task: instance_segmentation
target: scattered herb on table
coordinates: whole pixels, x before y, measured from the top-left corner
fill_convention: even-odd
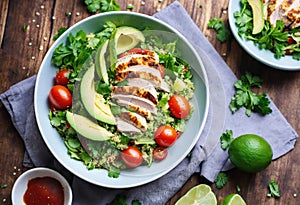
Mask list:
[[[217,177],[214,182],[215,182],[216,187],[219,189],[223,188],[228,181],[228,176],[225,174],[227,173],[221,172],[219,173],[218,173]]]
[[[6,184],[2,184],[1,187],[1,189],[4,189],[8,187],[8,185]]]
[[[269,186],[269,190],[270,192],[266,195],[269,197],[275,197],[279,198],[280,197],[279,188],[278,184],[274,181],[276,180],[271,180],[268,186]]]
[[[25,23],[23,26],[23,32],[26,32],[28,27]]]
[[[227,41],[230,35],[230,33],[229,31],[225,26],[222,20],[223,19],[217,18],[214,18],[210,19],[210,20],[208,24],[208,28],[216,30],[217,34],[217,39],[222,42],[223,42]]]
[[[299,46],[300,42],[300,38],[296,35],[300,30],[300,28],[295,28],[290,31],[286,31],[283,20],[277,20],[276,25],[272,26],[269,21],[265,21],[263,30],[257,34],[252,34],[253,27],[253,23],[252,10],[247,0],[241,0],[241,10],[234,13],[234,17],[236,20],[235,24],[236,24],[238,28],[238,32],[239,36],[243,37],[247,40],[251,40],[261,49],[272,50],[274,53],[274,57],[278,59],[284,56],[290,52],[295,60],[300,60],[300,50]],[[293,43],[289,43],[289,38],[295,39]]]
[[[246,114],[249,118],[250,117],[252,112],[259,112],[264,115],[269,114],[273,111],[272,110],[269,106],[270,102],[265,91],[263,94],[258,94],[253,92],[251,89],[255,87],[261,88],[263,80],[257,76],[255,76],[247,72],[245,75],[241,76],[240,80],[234,83],[234,85],[236,92],[234,96],[232,98],[229,106],[232,112],[236,112],[239,108],[244,107],[246,108]]]
[[[126,9],[130,10],[134,9],[134,5],[130,4],[128,4],[126,8]]]
[[[84,3],[86,4],[87,8],[87,9],[90,13],[94,13],[98,11],[105,12],[114,11],[118,11],[120,10],[120,6],[117,1],[118,0],[85,0]]]
[[[221,144],[221,148],[224,150],[226,150],[234,139],[233,137],[233,133],[232,130],[226,130],[226,132],[222,134],[222,136],[220,138]]]

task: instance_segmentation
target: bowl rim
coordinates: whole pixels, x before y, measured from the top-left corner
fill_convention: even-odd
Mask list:
[[[51,48],[55,47],[59,45],[60,40],[70,33],[75,27],[88,21],[95,18],[99,18],[103,16],[116,15],[130,15],[149,19],[158,23],[162,25],[180,37],[188,46],[192,52],[196,54],[197,60],[200,64],[202,69],[201,70],[203,76],[201,76],[203,82],[205,87],[206,96],[205,103],[205,107],[203,115],[203,121],[197,133],[197,140],[194,140],[190,149],[185,151],[185,155],[189,153],[195,145],[199,139],[202,132],[207,119],[209,107],[209,86],[207,74],[201,58],[196,50],[183,34],[178,31],[173,27],[159,19],[145,14],[135,12],[121,11],[115,11],[113,12],[101,13],[90,16],[79,21],[67,29],[52,45],[48,50],[45,56],[43,61],[40,66],[39,70],[44,66],[45,58],[49,57]],[[148,183],[157,179],[163,176],[169,172],[177,166],[186,156],[183,156],[179,163],[177,163],[170,168],[165,170],[154,176],[147,177],[141,182],[136,182],[135,184],[127,185],[119,185],[115,183],[109,186],[100,182],[94,181],[86,177],[79,175],[81,174],[73,171],[75,170],[70,170],[73,174],[86,181],[93,184],[100,186],[112,188],[127,188],[139,186]],[[69,170],[66,166],[64,162],[58,157],[56,155],[50,148],[49,150],[54,156],[61,164]],[[34,104],[36,104],[37,96],[37,86],[35,86],[34,97]],[[41,128],[41,123],[37,115],[35,115],[39,129]],[[38,72],[37,78],[36,82],[39,82],[40,72]],[[35,111],[37,114],[37,109],[35,105]],[[42,137],[45,142],[44,135]],[[46,144],[48,148],[49,148],[47,142]]]
[[[59,181],[63,187],[64,193],[64,204],[67,205],[71,205],[72,203],[73,195],[71,187],[67,180],[58,172],[52,169],[45,167],[37,167],[28,170],[21,174],[14,183],[12,190],[11,195],[12,204],[18,204],[20,197],[24,198],[23,197],[27,188],[27,184],[29,180],[40,177],[51,177]],[[20,188],[22,187],[24,188],[24,192],[20,193],[15,193],[20,190],[17,189]],[[24,185],[25,181],[26,179],[26,185],[25,183]]]

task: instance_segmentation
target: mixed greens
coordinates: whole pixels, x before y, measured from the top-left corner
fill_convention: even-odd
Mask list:
[[[238,32],[239,36],[252,41],[261,49],[271,50],[274,54],[274,57],[277,59],[287,55],[292,55],[293,59],[300,60],[300,35],[299,37],[300,28],[288,29],[284,26],[283,20],[277,20],[276,25],[273,26],[268,20],[264,20],[263,30],[257,34],[253,34],[253,10],[249,4],[248,0],[240,0],[241,10],[234,13],[234,17],[236,20],[236,24],[238,28]]]
[[[158,90],[157,114],[153,115],[153,119],[147,122],[148,129],[140,133],[124,133],[119,131],[116,123],[105,123],[97,120],[97,125],[113,135],[96,141],[80,135],[76,132],[76,128],[71,122],[67,120],[69,114],[76,110],[77,114],[85,116],[88,114],[80,95],[74,94],[79,92],[76,84],[82,82],[82,73],[85,73],[91,67],[95,67],[95,60],[98,54],[97,50],[107,41],[111,42],[118,28],[111,22],[107,22],[101,31],[95,33],[87,34],[81,30],[74,34],[70,33],[65,44],[61,44],[53,51],[52,62],[58,69],[58,73],[67,70],[69,71],[67,75],[68,83],[64,85],[72,94],[72,106],[68,106],[63,109],[56,109],[50,99],[50,104],[51,108],[49,114],[51,125],[56,128],[63,140],[68,150],[70,157],[81,161],[86,165],[88,169],[103,168],[108,170],[108,176],[117,178],[122,170],[132,166],[123,158],[122,153],[131,147],[137,148],[141,152],[143,164],[150,166],[154,160],[160,160],[166,157],[161,155],[167,153],[166,148],[173,143],[163,146],[158,141],[154,139],[154,134],[160,125],[168,126],[176,131],[176,140],[184,130],[186,122],[190,117],[193,110],[192,104],[187,103],[190,107],[186,116],[182,117],[175,117],[170,100],[174,95],[179,96],[189,99],[193,98],[194,86],[192,80],[191,68],[180,56],[176,47],[177,39],[167,42],[162,38],[150,32],[145,34],[145,40],[140,42],[134,49],[138,48],[138,52],[154,52],[159,58],[159,64],[163,65],[164,69],[164,73],[163,77],[164,81],[170,88],[169,92]],[[111,56],[115,52],[113,49],[104,56],[105,60],[109,65],[106,70],[109,78],[109,85],[100,78],[94,81],[96,94],[102,97],[106,105],[109,105],[114,116],[119,116],[122,111],[129,111],[122,107],[117,105],[111,98],[112,86],[126,86],[126,80],[119,82],[115,80],[116,72],[114,68],[116,64]],[[180,108],[174,111],[181,113]],[[111,49],[111,43],[107,46]]]

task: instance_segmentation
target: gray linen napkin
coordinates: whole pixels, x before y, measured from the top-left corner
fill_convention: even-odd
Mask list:
[[[199,141],[194,148],[190,158],[186,158],[175,168],[164,176],[150,183],[137,187],[129,189],[112,189],[96,186],[86,182],[75,176],[72,177],[72,186],[74,199],[72,204],[77,205],[87,204],[92,205],[107,204],[118,194],[126,195],[129,204],[132,199],[137,199],[144,204],[158,205],[163,204],[178,191],[193,173],[198,173],[207,178],[208,180],[213,181],[220,170],[226,170],[232,167],[226,153],[220,147],[218,140],[211,155],[205,157],[205,143],[208,138],[212,137],[211,133],[219,136],[227,129],[233,130],[235,136],[247,133],[254,133],[263,136],[271,145],[274,152],[274,159],[279,157],[293,149],[296,139],[298,135],[288,123],[273,103],[271,101],[272,114],[265,116],[254,114],[249,118],[245,116],[243,108],[233,115],[228,108],[231,97],[234,93],[233,84],[237,79],[223,60],[199,30],[181,4],[176,1],[155,15],[155,17],[169,24],[179,31],[194,45],[201,56],[207,72],[211,94],[211,104],[207,121]],[[44,143],[36,125],[33,106],[33,96],[35,77],[34,76],[13,86],[7,91],[0,95],[0,98],[11,116],[12,121],[24,142],[26,150],[24,161],[24,165],[44,166],[59,170],[64,175],[70,177],[70,173],[63,168],[53,157]],[[225,120],[218,132],[211,132],[217,125],[213,119],[215,115],[219,115],[220,113],[224,113]],[[222,94],[226,96],[222,102],[215,103]],[[239,123],[243,120],[243,124]]]

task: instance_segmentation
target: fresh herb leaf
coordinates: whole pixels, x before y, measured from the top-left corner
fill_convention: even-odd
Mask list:
[[[233,133],[232,130],[226,130],[226,132],[222,134],[222,136],[220,138],[221,144],[221,148],[224,150],[226,150],[234,139],[233,137]]]
[[[251,89],[254,87],[262,88],[262,79],[247,72],[245,75],[241,76],[240,80],[234,83],[234,85],[236,92],[234,96],[233,96],[229,106],[232,112],[236,112],[239,108],[244,107],[246,108],[246,115],[250,117],[252,112],[253,111],[262,113],[263,115],[270,114],[273,110],[269,107],[270,101],[267,97],[267,93],[260,94],[254,93]]]
[[[111,95],[112,90],[109,84],[104,83],[100,83],[97,87],[97,92],[102,95],[103,95],[104,98],[106,98]]]
[[[108,174],[108,176],[114,178],[118,178],[120,174],[120,169],[117,168],[113,166],[110,166]]]
[[[113,11],[118,11],[120,10],[120,6],[117,1],[118,0],[86,0],[84,1],[87,7],[87,10],[92,13],[94,13],[98,11],[104,12]]]
[[[219,189],[223,188],[228,181],[228,177],[225,173],[221,172],[217,175],[217,177],[214,182],[215,182],[217,188]]]
[[[26,32],[28,27],[25,23],[23,26],[23,32]]]
[[[1,189],[4,189],[8,187],[8,185],[6,184],[2,184],[1,187]]]
[[[215,29],[217,33],[217,39],[222,42],[223,42],[227,41],[230,35],[230,33],[229,31],[225,26],[222,20],[223,19],[217,18],[214,18],[210,19],[210,20],[208,24],[208,28],[213,29]]]
[[[132,205],[142,205],[142,203],[141,202],[137,200],[133,200],[131,204]]]
[[[278,184],[274,181],[276,180],[271,180],[268,186],[269,186],[269,190],[270,192],[266,195],[269,197],[273,197],[277,198],[275,197],[279,198],[280,197],[279,188]]]
[[[126,9],[130,10],[134,9],[134,5],[130,4],[128,4],[126,8]]]
[[[57,33],[53,38],[54,41],[58,39],[67,29],[66,27],[60,27],[57,32]]]

